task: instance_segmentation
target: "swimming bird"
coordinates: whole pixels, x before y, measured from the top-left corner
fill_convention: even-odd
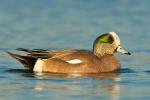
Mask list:
[[[114,72],[120,69],[120,62],[118,58],[116,57],[114,53],[119,52],[120,52],[127,55],[131,55],[132,54],[122,48],[119,36],[114,32],[107,32],[97,37],[93,44],[93,49],[92,51],[86,50],[63,49],[59,50],[49,50],[35,49],[31,50],[22,48],[15,49],[21,51],[26,52],[26,55],[22,55],[6,51],[10,56],[16,59],[23,64],[26,68],[35,72],[43,72],[62,73],[99,73],[110,72]]]

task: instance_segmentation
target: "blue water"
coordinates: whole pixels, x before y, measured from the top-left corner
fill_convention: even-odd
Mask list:
[[[53,100],[150,100],[150,44],[150,32],[150,0],[0,0],[0,100],[25,100],[29,99],[36,100],[46,99]],[[50,74],[37,75],[31,72],[27,72],[23,66],[15,60],[11,58],[6,54],[2,51],[9,50],[13,50],[16,48],[22,47],[32,49],[60,49],[64,48],[79,49],[86,49],[91,50],[94,39],[101,34],[110,31],[114,31],[118,33],[122,41],[122,46],[131,52],[133,56],[125,56],[121,54],[116,54],[119,58],[122,65],[122,69],[119,73],[115,73],[88,75],[81,76],[77,75],[57,74]]]

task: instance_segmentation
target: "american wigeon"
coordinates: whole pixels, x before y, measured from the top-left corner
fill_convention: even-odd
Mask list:
[[[43,50],[37,49],[31,50],[20,48],[16,50],[27,52],[26,53],[28,54],[24,55],[21,55],[12,53],[7,51],[8,54],[19,61],[20,62],[26,67],[30,70],[32,70],[35,72],[46,72],[65,73],[95,73],[112,72],[117,70],[120,69],[120,63],[116,56],[113,54],[116,52],[120,52],[124,54],[130,55],[130,53],[124,50],[121,46],[120,40],[118,36],[115,32],[110,32],[103,34],[95,39],[93,46],[93,51],[83,50]]]

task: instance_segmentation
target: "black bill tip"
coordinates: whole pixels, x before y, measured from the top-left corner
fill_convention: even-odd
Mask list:
[[[128,52],[124,54],[128,55],[132,55],[131,54],[130,52]]]

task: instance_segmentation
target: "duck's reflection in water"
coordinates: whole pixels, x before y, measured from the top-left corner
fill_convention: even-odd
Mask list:
[[[121,87],[118,82],[118,81],[122,81],[121,80],[119,76],[119,73],[112,73],[94,74],[57,74],[51,73],[53,74],[45,73],[35,73],[35,77],[39,80],[37,81],[36,81],[34,86],[33,89],[35,91],[54,91],[67,93],[67,95],[71,96],[75,96],[75,97],[79,96],[83,96],[87,97],[92,96],[100,97],[106,95],[107,95],[107,99],[113,100],[117,100],[121,98],[119,97],[120,93],[120,89]],[[44,81],[45,80],[47,81]]]

